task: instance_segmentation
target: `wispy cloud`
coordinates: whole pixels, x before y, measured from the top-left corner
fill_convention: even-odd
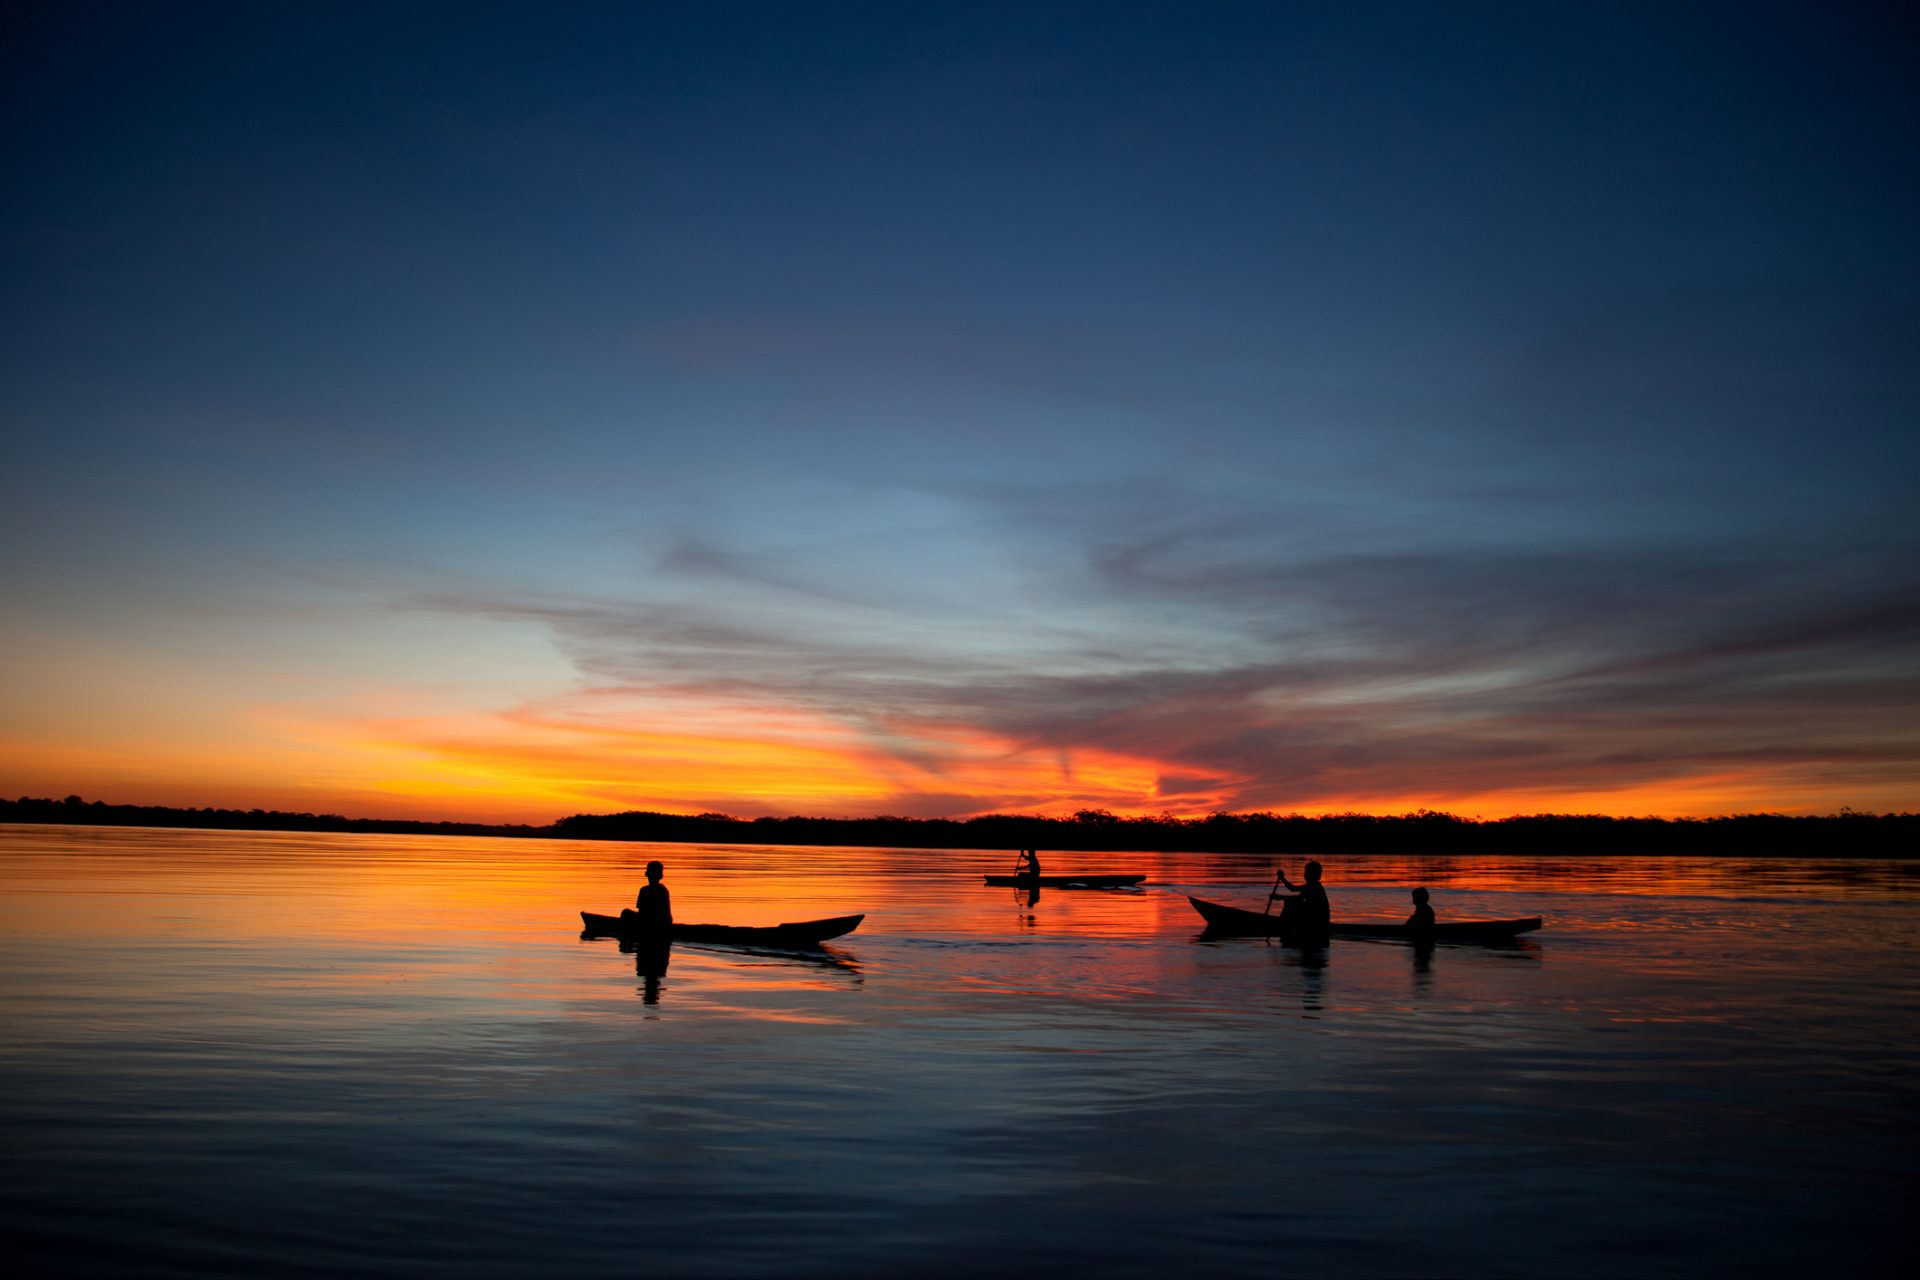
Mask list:
[[[581,676],[578,694],[540,709],[547,726],[613,725],[659,701],[805,717],[819,749],[836,753],[877,785],[856,790],[896,811],[1102,804],[1125,809],[1314,808],[1348,804],[1561,802],[1698,788],[1718,804],[1738,792],[1755,808],[1795,790],[1794,777],[1849,770],[1878,795],[1920,766],[1920,578],[1892,551],[1835,564],[1807,549],[1415,547],[1366,551],[1290,550],[1289,541],[1252,518],[1146,523],[1141,531],[1091,520],[1065,531],[1051,512],[1030,531],[1071,552],[1013,578],[1021,599],[981,602],[991,627],[946,604],[921,615],[885,582],[836,593],[831,558],[792,550],[769,556],[677,541],[659,557],[664,577],[627,599],[436,593],[411,596],[406,607],[544,625]],[[1033,628],[1009,633],[1006,619],[1025,614]]]

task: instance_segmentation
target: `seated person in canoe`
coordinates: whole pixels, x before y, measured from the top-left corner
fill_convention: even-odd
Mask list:
[[[1435,912],[1429,904],[1429,892],[1425,887],[1412,889],[1411,897],[1415,905],[1412,913],[1405,922],[1405,926],[1410,936],[1416,939],[1432,939],[1436,919]]]
[[[1038,879],[1042,874],[1041,863],[1037,856],[1037,850],[1030,849],[1021,851],[1015,873],[1017,877]]]
[[[634,910],[621,912],[623,923],[630,922],[647,931],[666,935],[672,923],[672,917],[669,890],[662,884],[663,864],[657,860],[648,862],[645,869],[647,882],[638,892]]]
[[[1297,886],[1286,878],[1283,867],[1277,871],[1276,878],[1292,894],[1279,896],[1282,902],[1281,921],[1282,936],[1308,941],[1324,939],[1328,936],[1331,922],[1330,904],[1322,881],[1323,869],[1319,861],[1308,861],[1304,870],[1304,884]]]

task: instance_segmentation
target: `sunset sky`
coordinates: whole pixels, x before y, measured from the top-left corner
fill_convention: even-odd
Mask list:
[[[0,188],[0,794],[518,821],[635,808],[742,815],[1409,810],[1695,814],[1920,809],[1920,36],[1905,5],[840,4],[29,4],[0,19],[6,181]]]

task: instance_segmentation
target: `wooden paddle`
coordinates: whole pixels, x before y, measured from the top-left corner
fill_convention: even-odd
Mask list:
[[[1263,915],[1270,915],[1273,901],[1279,895],[1282,882],[1284,881],[1284,870],[1280,869],[1276,871],[1275,882],[1267,900]]]

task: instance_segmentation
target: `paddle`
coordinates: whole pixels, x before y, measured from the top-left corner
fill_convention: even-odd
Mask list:
[[[1273,901],[1280,893],[1281,885],[1284,881],[1284,869],[1276,870],[1276,877],[1274,885],[1267,900],[1263,915],[1270,915]]]

